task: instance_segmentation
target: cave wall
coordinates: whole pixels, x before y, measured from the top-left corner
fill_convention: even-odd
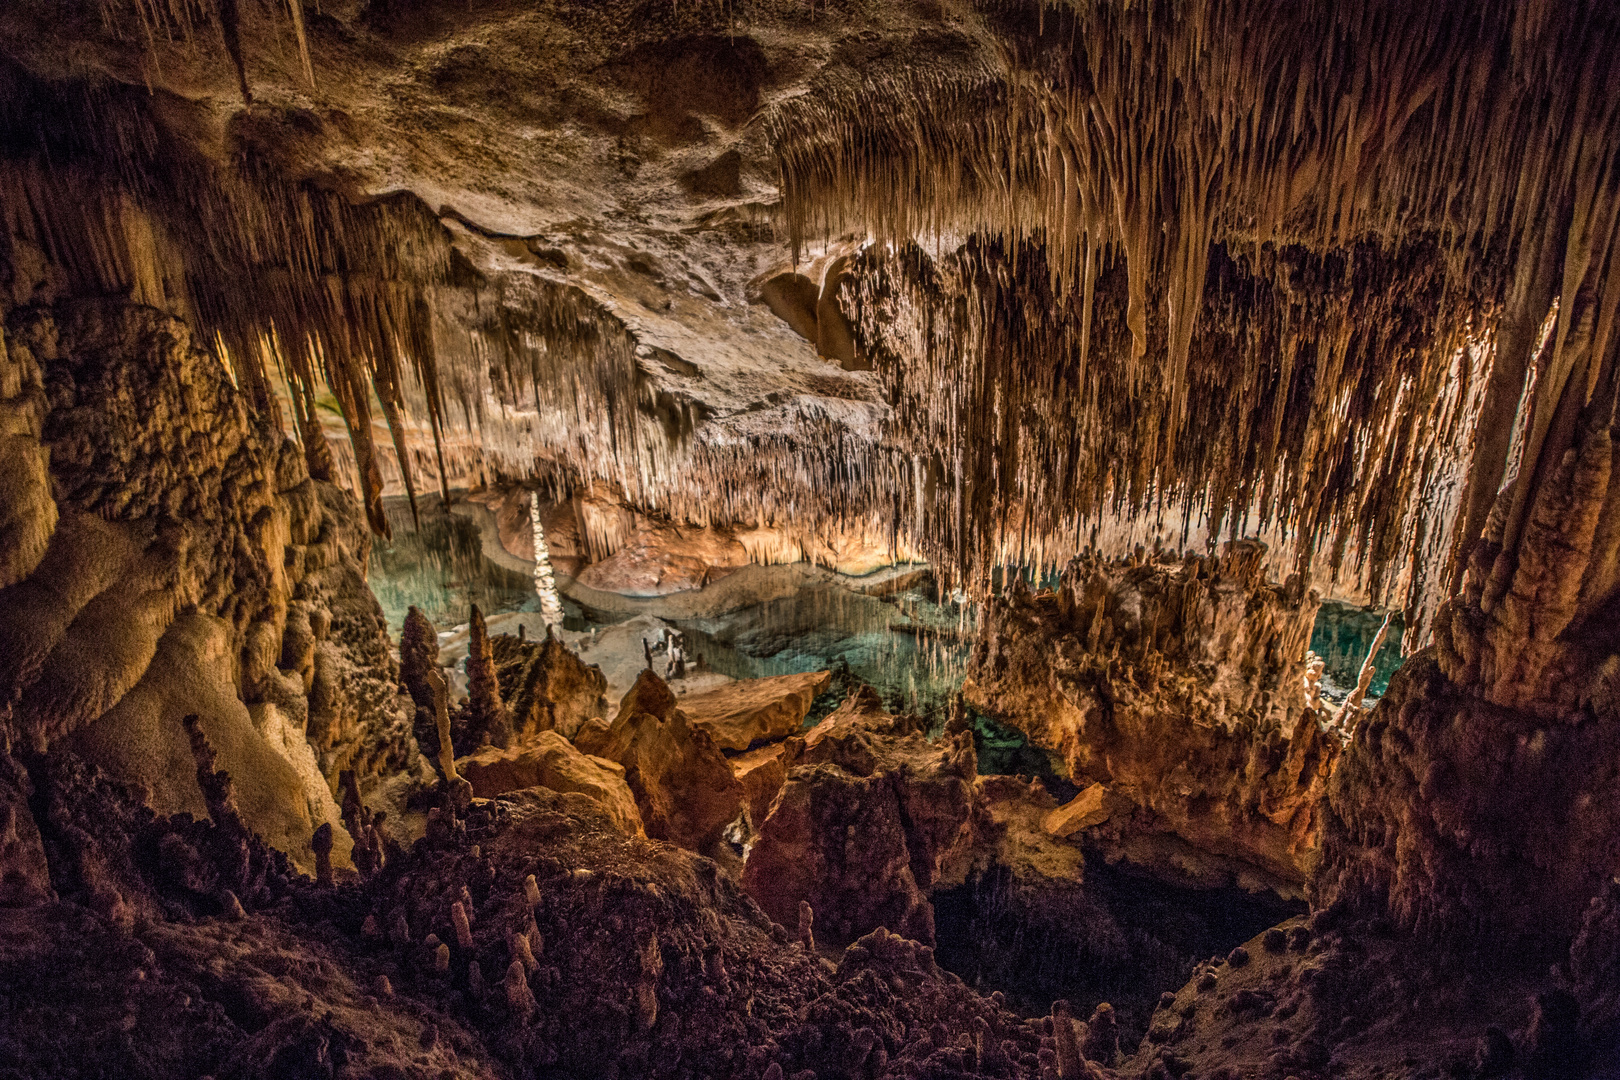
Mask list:
[[[330,820],[346,845],[331,794],[340,771],[352,768],[363,781],[414,769],[417,753],[397,691],[382,615],[363,578],[371,537],[353,498],[309,474],[302,451],[254,414],[215,356],[195,346],[187,326],[165,313],[121,300],[94,300],[14,309],[8,318],[3,369],[13,423],[5,448],[24,483],[0,536],[9,571],[0,599],[0,722],[7,744],[31,751],[70,746],[121,780],[144,786],[159,812],[203,811],[180,718],[195,712],[238,783],[244,816],[269,839],[304,859],[312,828]],[[44,484],[32,462],[49,464]]]
[[[1536,494],[1516,549],[1505,542],[1514,493],[1504,490],[1470,559],[1458,593],[1439,611],[1434,647],[1411,660],[1392,678],[1388,694],[1361,725],[1328,792],[1326,856],[1316,887],[1318,902],[1387,911],[1403,925],[1446,933],[1524,939],[1534,948],[1562,950],[1575,935],[1587,906],[1620,867],[1620,814],[1611,795],[1620,783],[1620,658],[1612,623],[1616,539],[1620,525],[1613,503],[1614,447],[1605,418],[1584,428]]]
[[[1302,689],[1304,651],[1319,602],[1294,579],[1280,588],[1264,580],[1264,551],[1256,544],[1239,542],[1213,558],[1156,553],[1129,560],[1077,559],[1065,569],[1057,591],[1035,595],[1019,585],[991,605],[975,647],[963,693],[974,706],[1018,727],[1037,745],[1060,752],[1076,785],[1099,781],[1125,807],[1088,835],[1096,842],[1105,836],[1163,870],[1220,885],[1222,879],[1298,892],[1314,865],[1320,847],[1319,801],[1343,743],[1307,705]],[[1202,857],[1159,844],[1140,844],[1153,837],[1177,837]]]

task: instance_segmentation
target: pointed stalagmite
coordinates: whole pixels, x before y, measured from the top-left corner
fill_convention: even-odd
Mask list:
[[[509,948],[513,962],[520,963],[526,972],[532,972],[538,969],[538,963],[531,949],[529,938],[526,934],[515,932],[509,936]]]
[[[1058,1074],[1061,1080],[1070,1080],[1087,1076],[1084,1061],[1075,1032],[1070,1003],[1066,1000],[1061,999],[1053,1003],[1051,1014],[1056,1042]]]
[[[472,949],[473,941],[466,911],[461,900],[453,903],[451,907],[451,920],[458,946],[463,949]]]
[[[448,687],[441,671],[435,668],[427,673],[426,681],[432,695],[439,742],[438,762],[452,806],[464,808],[469,805],[472,797],[471,785],[458,774],[455,764],[448,707]]]
[[[463,708],[469,750],[487,742],[502,748],[510,743],[511,726],[505,706],[502,701],[492,646],[484,617],[477,605],[472,605],[470,616],[468,654],[466,662],[468,698]]]
[[[311,846],[316,862],[316,878],[318,885],[329,886],[333,885],[333,870],[331,862],[331,853],[333,845],[333,831],[330,823],[322,823],[314,832],[311,841]]]

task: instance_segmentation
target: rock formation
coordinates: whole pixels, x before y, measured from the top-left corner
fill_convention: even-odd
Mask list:
[[[1037,595],[1016,589],[993,607],[978,641],[964,693],[972,703],[1027,732],[1034,743],[1060,752],[1074,781],[1104,784],[1113,804],[1092,823],[1102,839],[1147,865],[1158,863],[1173,876],[1216,883],[1223,877],[1297,893],[1314,865],[1322,842],[1318,807],[1343,742],[1326,724],[1328,714],[1308,712],[1301,690],[1305,647],[1316,605],[1295,580],[1281,589],[1264,582],[1262,548],[1237,543],[1216,558],[1156,556],[1113,563],[1081,558],[1067,567],[1056,592]],[[1159,838],[1167,834],[1183,843],[1167,846]]]
[[[711,736],[688,721],[666,684],[648,668],[622,700],[613,721],[604,728],[585,727],[574,743],[584,753],[621,764],[648,834],[700,853],[709,849],[719,840],[723,829],[743,811],[743,789]]]
[[[0,9],[0,1076],[707,1078],[743,1080],[1600,1077],[1619,1059],[1620,501],[1614,433],[1620,379],[1620,21],[1611,2],[1425,3],[699,2],[11,0]],[[787,588],[764,619],[729,608],[754,564],[802,560],[857,573],[926,555],[941,601],[938,640],[976,641],[965,696],[983,716],[894,717],[864,691],[803,733],[819,675],[681,699],[640,661],[591,667],[557,640],[501,641],[467,598],[430,612],[467,628],[466,696],[421,611],[407,619],[397,661],[366,577],[373,541],[420,528],[431,488],[444,512],[471,486],[541,587],[548,627],[562,624],[549,556],[575,595],[567,612],[628,641],[653,626],[782,656],[826,614]],[[1305,653],[1319,596],[1400,615],[1407,659],[1376,706],[1329,715]],[[919,627],[894,617],[896,571],[861,598],[867,651]],[[991,761],[1033,766],[1045,779],[977,775]]]
[[[583,794],[601,804],[610,818],[629,835],[643,835],[642,821],[634,797],[624,779],[625,768],[616,762],[583,754],[557,732],[547,730],[506,749],[487,747],[457,762],[457,770],[471,785],[475,797],[488,798],[532,787]]]
[[[230,770],[242,778],[242,810],[259,832],[306,860],[309,835],[323,820],[340,825],[330,790],[343,769],[370,781],[415,768],[417,751],[396,693],[386,631],[362,569],[371,540],[346,494],[309,476],[299,448],[256,420],[216,359],[195,347],[184,324],[151,309],[115,302],[88,302],[13,311],[6,339],[9,370],[23,372],[22,386],[40,386],[37,454],[48,454],[53,501],[39,504],[27,528],[49,539],[37,558],[0,596],[0,676],[4,684],[6,740],[20,747],[70,746],[124,781],[146,785],[159,811],[202,810],[201,798],[180,764],[190,756],[175,718],[197,712]]]
[[[730,683],[714,689],[686,695],[681,700],[681,708],[693,725],[708,732],[722,750],[745,751],[757,742],[780,740],[798,731],[816,696],[828,688],[832,673],[822,671],[796,675],[787,675]]]
[[[498,670],[500,691],[506,701],[513,728],[513,738],[521,742],[542,731],[554,731],[571,740],[586,720],[601,717],[605,713],[607,681],[598,667],[581,662],[580,657],[552,635],[539,642],[520,641],[512,635],[498,635],[492,639],[493,657]]]

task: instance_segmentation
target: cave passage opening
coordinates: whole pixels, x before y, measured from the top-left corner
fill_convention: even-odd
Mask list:
[[[1363,703],[1364,708],[1369,708],[1386,693],[1390,679],[1400,667],[1404,659],[1402,647],[1404,624],[1402,613],[1369,606],[1364,607],[1328,599],[1320,605],[1312,630],[1309,650],[1325,663],[1321,687],[1323,699],[1340,705],[1356,686],[1360,671],[1386,617],[1390,620],[1388,630],[1373,659],[1373,676]]]

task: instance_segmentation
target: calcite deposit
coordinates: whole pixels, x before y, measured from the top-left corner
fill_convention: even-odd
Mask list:
[[[0,6],[0,1078],[658,1080],[1566,1080],[1620,1076],[1620,479],[1620,17],[1609,0],[1066,2],[1043,0],[12,0]]]
[[[972,703],[1025,731],[1033,742],[1060,753],[1074,781],[1088,783],[1090,803],[1068,811],[1094,818],[1084,825],[1058,819],[1053,828],[1066,836],[1090,828],[1098,840],[1178,877],[1259,884],[1297,893],[1316,863],[1322,845],[1320,803],[1344,742],[1327,709],[1310,710],[1302,692],[1304,653],[1316,604],[1297,579],[1279,587],[1264,580],[1264,548],[1239,543],[1216,557],[1159,553],[1118,562],[1078,559],[1066,568],[1055,591],[1038,595],[1017,587],[991,608],[963,692]]]

